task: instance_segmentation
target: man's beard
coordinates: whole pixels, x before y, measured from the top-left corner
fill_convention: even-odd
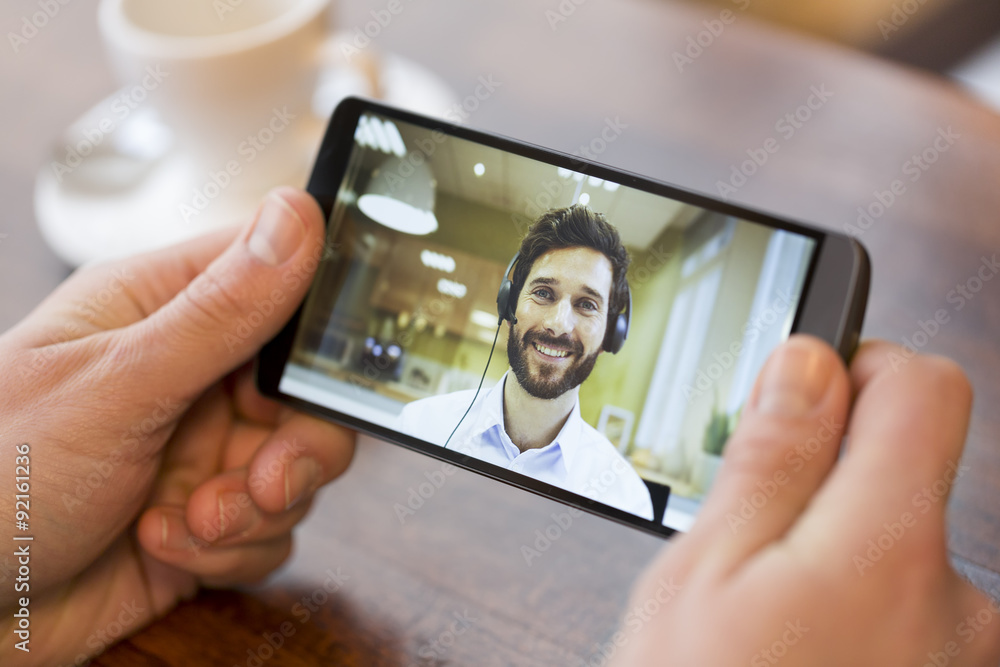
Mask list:
[[[536,398],[550,400],[558,397],[581,384],[593,371],[600,349],[588,356],[583,356],[583,345],[579,342],[545,335],[539,332],[529,331],[518,337],[516,328],[512,326],[508,336],[507,351],[509,363],[519,383],[528,394]],[[560,370],[549,364],[542,364],[534,374],[530,370],[527,357],[534,342],[561,350],[569,343],[573,363]]]

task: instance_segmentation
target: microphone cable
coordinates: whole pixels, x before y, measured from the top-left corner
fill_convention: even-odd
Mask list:
[[[453,430],[444,444],[443,448],[447,449],[450,441],[470,411],[475,402],[478,397],[491,361],[498,338],[499,333],[503,320],[501,319],[498,325],[488,359],[478,386],[473,398],[465,412]]]

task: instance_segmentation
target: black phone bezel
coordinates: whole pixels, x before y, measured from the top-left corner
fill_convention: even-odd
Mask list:
[[[825,231],[749,209],[596,162],[499,135],[454,124],[357,97],[344,99],[334,111],[323,140],[306,190],[319,202],[328,224],[354,142],[355,131],[360,114],[369,112],[544,162],[766,226],[791,231],[814,239],[817,244],[792,326],[792,333],[808,333],[828,342],[848,362],[857,345],[869,292],[870,262],[864,247],[853,237]],[[664,538],[678,531],[566,490],[367,421],[282,393],[278,388],[304,306],[300,306],[281,332],[262,348],[255,360],[255,376],[260,393],[300,410],[486,476],[496,480]]]

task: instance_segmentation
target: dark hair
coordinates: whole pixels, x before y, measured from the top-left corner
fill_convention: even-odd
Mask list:
[[[531,225],[520,246],[520,255],[513,271],[512,280],[513,294],[519,294],[535,261],[550,250],[577,247],[590,248],[602,253],[610,261],[613,271],[607,319],[609,327],[616,316],[623,311],[628,300],[627,270],[630,262],[629,254],[623,245],[618,232],[607,220],[603,214],[595,212],[586,206],[578,204],[569,207],[547,211]]]

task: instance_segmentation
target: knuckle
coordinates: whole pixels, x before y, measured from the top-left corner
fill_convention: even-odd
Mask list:
[[[188,285],[182,293],[182,297],[189,307],[187,310],[203,322],[206,328],[216,329],[220,326],[227,326],[242,311],[243,295],[238,286],[233,281],[221,280],[211,271],[206,271]]]

